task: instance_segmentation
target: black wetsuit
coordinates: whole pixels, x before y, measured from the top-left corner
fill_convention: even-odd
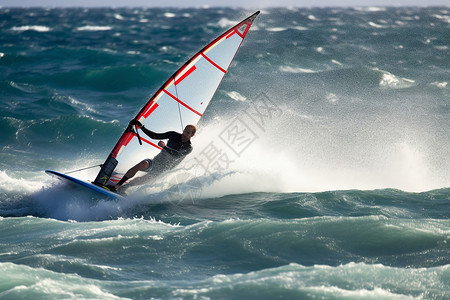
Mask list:
[[[133,179],[130,183],[125,186],[122,190],[131,186],[142,184],[152,179],[177,166],[192,150],[191,141],[181,142],[182,134],[172,131],[161,133],[156,133],[141,126],[141,130],[148,136],[153,139],[168,139],[166,146],[162,148],[161,152],[151,159],[145,159],[148,163],[148,168],[141,171],[147,172],[147,175]],[[119,183],[119,185],[123,184],[128,179],[125,175]]]
[[[192,148],[191,141],[183,142],[181,140],[182,135],[179,133],[174,131],[170,131],[163,133],[156,133],[144,127],[141,127],[142,131],[151,138],[157,140],[163,140],[168,139],[167,144],[154,158],[145,160],[148,162],[148,168],[141,171],[147,172],[147,174],[141,177],[136,178],[129,182],[122,190],[123,190],[134,185],[140,185],[157,177],[167,171],[176,167],[188,154],[192,152]],[[117,183],[120,185],[130,178],[124,177]]]
[[[162,148],[170,153],[173,156],[177,158],[188,155],[192,150],[192,146],[190,140],[182,143],[182,134],[172,131],[167,132],[163,133],[156,133],[142,126],[142,131],[152,139],[168,139],[166,146]]]

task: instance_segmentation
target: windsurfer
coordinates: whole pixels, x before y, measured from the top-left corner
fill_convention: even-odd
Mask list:
[[[167,146],[164,141],[161,141],[157,144],[162,148],[161,152],[152,159],[145,159],[137,164],[127,171],[120,181],[115,186],[108,186],[111,190],[116,191],[127,181],[135,176],[138,171],[151,172],[153,176],[151,177],[156,177],[164,172],[173,168],[177,165],[192,151],[192,147],[190,139],[196,134],[196,127],[193,125],[187,125],[181,134],[174,131],[171,131],[163,133],[156,133],[146,128],[138,120],[132,120],[130,123],[131,126],[137,126],[148,136],[153,139],[168,139]]]

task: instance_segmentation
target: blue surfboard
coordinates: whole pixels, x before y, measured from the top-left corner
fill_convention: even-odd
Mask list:
[[[78,186],[89,189],[96,192],[113,199],[124,199],[124,197],[118,194],[96,185],[89,182],[78,179],[65,174],[50,170],[46,170],[45,172],[50,175],[59,179],[60,180],[77,185]]]

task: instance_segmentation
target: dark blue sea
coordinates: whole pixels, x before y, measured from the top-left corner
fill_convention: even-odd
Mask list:
[[[0,299],[450,299],[450,8],[367,7],[363,8],[274,8],[261,11],[199,125],[193,141],[194,150],[181,167],[121,200],[98,199],[45,174],[47,168],[85,180],[92,180],[128,123],[152,95],[181,65],[211,40],[254,11],[228,8],[88,8],[0,8]]]

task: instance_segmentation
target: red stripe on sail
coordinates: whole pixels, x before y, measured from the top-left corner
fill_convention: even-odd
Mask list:
[[[156,144],[142,137],[141,136],[141,140],[147,143],[152,146],[153,146],[158,149],[161,150],[162,148]]]
[[[233,30],[226,36],[226,40],[227,39],[236,33],[236,30]]]
[[[124,136],[119,145],[116,149],[118,151],[123,147],[129,146],[128,145],[135,136],[137,136],[136,133],[132,132],[130,132],[125,135]],[[156,144],[146,139],[141,137],[141,140],[144,141],[148,144],[160,150],[163,149],[160,147]],[[115,157],[117,154],[118,153],[114,153],[113,157]]]
[[[166,90],[164,89],[163,91],[168,95],[179,103],[181,104],[188,109],[195,113],[201,117],[203,115],[186,104],[182,101],[177,98]]]
[[[183,74],[178,80],[176,80],[174,84],[177,85],[189,75],[195,70],[196,70],[196,68],[194,64],[190,69]]]
[[[209,62],[224,73],[226,73],[226,70],[222,68],[214,62],[203,53],[200,54]]]
[[[143,115],[144,118],[147,118],[158,106],[158,104],[152,100],[151,103],[151,104],[149,108]]]

